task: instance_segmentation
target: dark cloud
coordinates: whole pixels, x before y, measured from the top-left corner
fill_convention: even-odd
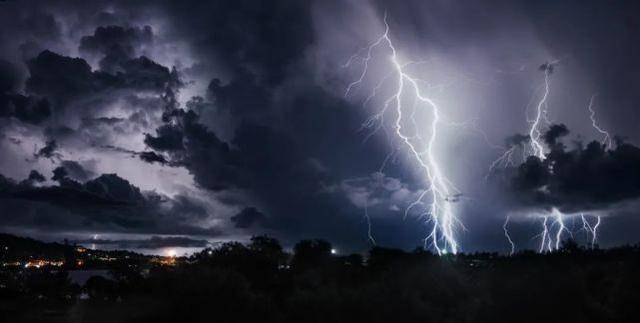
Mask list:
[[[101,26],[96,29],[93,35],[81,37],[79,50],[82,52],[99,55],[102,57],[99,64],[101,70],[111,73],[122,71],[124,63],[135,56],[139,47],[151,43],[153,39],[153,32],[150,26],[144,26],[143,28],[135,27],[109,26]]]
[[[265,203],[269,212],[286,210],[289,200],[297,200],[281,219],[296,217],[301,226],[304,221],[303,212],[310,210],[314,197],[322,188],[321,178],[327,174],[327,169],[312,151],[300,151],[310,133],[317,137],[309,144],[323,140],[319,147],[326,153],[335,141],[322,139],[317,132],[332,133],[332,129],[311,128],[299,134],[287,124],[297,124],[296,120],[282,119],[278,112],[282,104],[273,100],[273,93],[287,78],[287,70],[297,64],[313,40],[310,4],[296,2],[284,3],[274,1],[255,6],[249,4],[218,2],[181,4],[173,3],[157,5],[165,10],[175,28],[170,34],[186,41],[205,68],[219,67],[226,82],[212,81],[207,92],[201,94],[208,99],[193,100],[183,110],[177,105],[176,94],[183,85],[178,79],[178,73],[145,57],[138,57],[141,48],[153,44],[155,36],[150,28],[128,27],[141,24],[103,25],[81,39],[79,46],[81,54],[100,59],[100,68],[94,71],[85,60],[45,51],[28,61],[29,77],[26,83],[28,93],[49,98],[57,110],[76,109],[80,122],[79,128],[62,118],[57,118],[61,123],[44,129],[47,135],[67,145],[66,137],[90,137],[92,147],[112,147],[111,151],[125,152],[144,161],[186,168],[200,187],[216,191],[243,189],[255,201]],[[128,119],[95,117],[99,108],[123,97],[122,89],[134,93],[149,91],[162,96],[162,104],[155,105],[165,110],[162,123],[143,140],[150,150],[140,152],[108,140],[117,127],[124,127],[127,122],[148,126],[155,123],[145,112],[136,111]],[[116,185],[119,180],[102,176],[86,183],[61,164],[65,173],[58,176],[59,186],[76,194],[89,194],[104,201],[123,202],[97,188]],[[210,110],[227,111],[234,119],[227,121],[232,136],[226,143],[199,118],[205,106]],[[283,106],[287,111],[302,108],[306,124],[316,118],[314,107],[316,102],[321,102],[333,110],[332,104],[344,105],[338,100],[331,102],[333,95],[319,91],[321,97],[308,101],[288,102]],[[183,206],[192,204],[173,198],[169,209],[176,213],[203,214],[201,209]],[[272,224],[278,229],[286,227],[289,222],[285,220]],[[332,213],[333,208],[315,208],[313,212]],[[349,124],[334,135],[352,131]],[[142,103],[127,99],[132,106]],[[299,96],[305,96],[303,87]],[[332,116],[321,121],[340,117]],[[74,182],[81,184],[72,188]]]
[[[202,204],[186,196],[178,195],[172,198],[152,192],[143,192],[126,180],[114,174],[104,174],[92,180],[82,183],[69,179],[63,167],[57,167],[54,176],[60,185],[34,187],[31,181],[27,184],[18,184],[14,180],[0,175],[0,211],[7,215],[0,220],[0,227],[6,226],[25,227],[42,230],[57,229],[83,229],[106,230],[116,232],[154,233],[161,234],[193,234],[211,236],[221,235],[219,228],[193,225],[193,221],[202,219],[208,213]]]
[[[33,54],[38,54],[33,50],[41,50],[44,44],[51,44],[60,43],[64,35],[62,25],[59,19],[51,12],[41,6],[36,6],[13,3],[9,1],[2,2],[2,10],[0,10],[0,19],[3,23],[3,28],[0,29],[0,46],[1,52],[0,56],[24,59],[31,58]]]
[[[111,78],[104,74],[96,74],[92,72],[91,68],[87,62],[80,58],[73,58],[64,56],[45,50],[36,57],[28,61],[28,65],[30,77],[26,80],[26,87],[28,91],[53,98],[58,102],[80,94],[92,92],[97,88],[103,87],[112,82]]]
[[[218,190],[238,186],[238,177],[237,162],[234,161],[235,157],[228,144],[222,141],[202,124],[198,122],[199,116],[193,111],[187,111],[180,109],[175,109],[166,111],[162,118],[166,122],[156,130],[156,136],[147,134],[144,141],[149,148],[166,153],[170,156],[169,163],[186,166],[194,175],[197,183],[209,189]]]
[[[155,62],[144,56],[127,60],[121,63],[122,70],[112,74],[102,71],[92,71],[91,67],[84,59],[67,57],[46,50],[27,62],[30,75],[26,82],[27,91],[40,95],[46,96],[61,105],[81,96],[94,95],[102,91],[122,89],[163,91],[166,85],[176,79],[176,72]]]
[[[26,96],[18,94],[0,94],[0,117],[8,118],[13,117],[23,122],[33,124],[40,124],[52,115],[50,101],[45,98],[40,98],[33,96]]]
[[[606,208],[613,204],[640,197],[640,148],[630,144],[619,141],[615,147],[609,149],[599,142],[593,141],[585,146],[579,144],[569,151],[558,139],[569,132],[564,125],[552,125],[544,135],[545,139],[551,150],[543,161],[531,155],[523,164],[514,169],[509,169],[505,172],[508,192],[520,205],[546,208],[557,207],[562,211],[584,211],[599,208]]]
[[[164,156],[163,156],[152,151],[144,151],[139,153],[139,158],[144,161],[149,163],[153,163],[156,162],[162,164],[167,164],[167,161]]]
[[[32,170],[29,174],[28,179],[29,181],[34,182],[43,182],[46,180],[44,176],[42,174],[35,170]]]
[[[143,203],[144,199],[139,189],[131,184],[126,180],[121,178],[115,174],[102,174],[102,175],[85,183],[85,189],[89,192],[106,199],[133,204]]]
[[[0,59],[0,118],[9,118],[13,117],[23,122],[33,124],[38,124],[47,119],[51,114],[51,107],[49,101],[45,98],[21,95],[17,92],[21,86],[21,78],[19,70],[12,64],[6,61]]]
[[[61,158],[61,154],[57,152],[59,147],[55,140],[50,140],[45,143],[45,146],[41,148],[35,153],[35,157],[40,158]]]
[[[549,128],[543,135],[544,142],[552,149],[555,149],[558,144],[558,140],[563,137],[569,134],[568,128],[563,124],[552,124]]]
[[[264,85],[259,84],[256,76],[246,71],[241,71],[227,84],[223,84],[218,78],[211,81],[208,87],[208,93],[210,98],[217,108],[228,111],[235,117],[245,120],[268,122],[273,116],[270,110],[270,103],[272,89]]]
[[[159,151],[176,152],[184,150],[184,134],[181,127],[177,125],[170,125],[164,125],[160,127],[156,130],[156,136],[146,134],[144,142],[151,148]]]
[[[179,37],[189,40],[197,55],[214,61],[221,68],[229,68],[234,73],[239,70],[255,71],[263,81],[268,83],[279,82],[284,78],[287,68],[303,54],[305,48],[311,44],[313,40],[311,13],[311,3],[295,1],[266,1],[257,6],[249,0],[239,1],[169,2],[166,9],[175,25]]]
[[[264,214],[254,207],[246,207],[238,213],[230,218],[233,223],[234,223],[236,228],[242,228],[244,229],[263,224],[267,219],[267,218]]]
[[[27,178],[21,181],[20,184],[21,186],[25,186],[25,187],[37,185],[46,181],[46,178],[42,174],[35,170],[31,170]]]
[[[68,176],[73,179],[82,182],[84,182],[91,178],[94,174],[90,171],[86,169],[76,161],[69,160],[65,160],[61,162],[61,167],[64,168]]]
[[[0,93],[12,92],[17,90],[20,85],[20,73],[17,68],[10,63],[4,60],[0,59]]]

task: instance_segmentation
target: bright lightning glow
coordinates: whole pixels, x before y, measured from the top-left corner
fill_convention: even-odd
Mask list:
[[[597,122],[595,116],[595,112],[593,109],[594,100],[596,96],[597,95],[592,95],[589,102],[588,109],[590,113],[590,119],[592,123],[593,128],[594,128],[605,137],[602,140],[602,144],[607,148],[613,147],[612,146],[612,142],[610,134],[605,130],[600,127]]]
[[[514,254],[515,250],[515,245],[509,234],[507,227],[508,224],[511,217],[507,216],[503,225],[503,228],[504,234],[508,241],[510,245],[510,251],[509,255],[511,256]]]
[[[543,225],[543,230],[541,234],[540,233],[541,238],[541,242],[540,244],[539,251],[540,253],[544,252],[545,248],[545,241],[546,241],[551,238],[548,238],[548,237],[547,216],[544,216],[543,218],[542,227]]]
[[[497,168],[504,168],[515,165],[513,159],[515,153],[519,147],[522,152],[522,160],[524,161],[529,156],[534,156],[543,161],[546,159],[545,148],[541,140],[542,133],[541,128],[543,123],[552,124],[548,118],[548,107],[547,103],[550,90],[550,75],[553,71],[555,66],[559,61],[555,61],[546,63],[540,66],[540,70],[544,71],[544,82],[542,95],[537,103],[534,118],[530,119],[527,116],[527,121],[530,125],[529,132],[528,144],[523,140],[514,143],[510,146],[506,147],[503,153],[494,161],[490,164],[488,173],[485,179]],[[551,212],[545,212],[542,216],[542,232],[535,237],[540,237],[539,252],[559,250],[562,239],[565,233],[573,236],[571,231],[566,227],[565,222],[566,215],[554,207]],[[611,147],[611,137],[608,132],[600,127],[595,118],[595,112],[593,109],[595,95],[591,97],[588,108],[593,127],[604,136],[602,143],[607,147]],[[580,215],[583,225],[583,230],[592,237],[591,246],[593,248],[597,240],[597,229],[600,224],[601,220],[598,215],[597,222],[593,227],[582,214]],[[503,226],[506,239],[513,247],[513,242],[507,230],[507,226],[509,219],[508,216]],[[549,223],[549,217],[555,218],[553,222]],[[528,110],[530,102],[525,110]],[[557,230],[553,234],[552,230]]]
[[[545,76],[544,81],[544,92],[542,97],[538,103],[536,109],[536,113],[535,117],[532,122],[529,132],[530,142],[532,151],[534,156],[538,157],[540,160],[544,160],[546,157],[544,152],[544,148],[540,141],[541,132],[539,128],[542,118],[546,118],[547,116],[546,102],[549,94],[549,80],[551,71],[549,68],[545,68],[544,71]]]
[[[419,84],[425,82],[409,74],[406,67],[422,62],[411,62],[401,63],[396,48],[391,39],[386,13],[384,19],[385,31],[381,36],[364,49],[366,56],[362,58],[363,68],[358,78],[349,84],[345,92],[345,97],[349,96],[352,90],[363,83],[367,75],[370,64],[375,55],[377,49],[384,47],[391,51],[389,61],[393,72],[381,78],[364,103],[366,104],[379,94],[378,90],[394,77],[396,82],[392,86],[393,92],[384,102],[380,111],[372,116],[364,123],[363,127],[377,131],[381,128],[385,130],[384,119],[387,113],[395,113],[392,132],[404,145],[409,150],[410,154],[419,166],[429,183],[416,200],[407,207],[405,215],[413,208],[419,206],[425,206],[422,214],[432,226],[431,231],[425,239],[425,245],[431,246],[440,255],[447,253],[458,253],[459,246],[455,236],[457,226],[464,228],[454,212],[452,204],[461,194],[445,176],[436,156],[435,147],[438,141],[438,129],[441,124],[440,107],[422,92]],[[415,113],[418,108],[427,108],[431,113],[430,131],[427,138],[422,138],[417,129],[418,123],[415,119]],[[413,124],[413,134],[409,134],[402,124],[408,120]],[[414,104],[410,105],[403,104],[404,96],[411,96]],[[345,65],[346,68],[355,60],[353,55]]]
[[[555,249],[555,250],[559,250],[559,246],[561,241],[562,235],[562,234],[566,229],[566,228],[563,221],[563,214],[556,209],[554,209],[554,212],[556,216],[556,222],[559,226],[559,227],[556,234]]]
[[[569,230],[565,224],[565,219],[567,215],[560,212],[557,208],[553,208],[550,213],[545,213],[542,217],[542,232],[538,235],[541,240],[538,250],[541,253],[546,251],[549,252],[560,250],[560,245],[563,239],[563,234],[567,234],[573,237],[573,233]],[[548,220],[551,216],[555,219],[550,225]],[[554,234],[551,232],[557,228]]]

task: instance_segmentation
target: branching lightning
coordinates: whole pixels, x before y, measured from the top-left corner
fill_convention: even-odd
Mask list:
[[[415,209],[420,209],[420,215],[425,218],[430,227],[430,231],[425,239],[425,246],[433,248],[438,254],[456,253],[460,250],[456,235],[458,228],[465,229],[454,211],[453,203],[459,200],[461,193],[446,177],[436,149],[440,141],[438,130],[444,126],[468,127],[473,125],[473,130],[483,135],[485,140],[492,148],[496,148],[482,131],[478,130],[473,123],[457,123],[445,122],[441,114],[441,109],[436,102],[425,93],[421,86],[429,83],[413,75],[409,70],[411,66],[424,63],[424,61],[402,61],[390,35],[390,29],[385,13],[384,20],[384,32],[374,41],[349,58],[343,67],[348,67],[357,60],[363,66],[357,78],[347,86],[344,95],[348,98],[355,89],[363,85],[371,74],[370,69],[379,57],[381,51],[388,51],[387,57],[391,70],[373,83],[371,90],[361,103],[366,108],[378,99],[382,102],[378,111],[364,121],[362,128],[370,131],[365,141],[382,129],[393,146],[379,170],[383,171],[387,164],[399,150],[395,143],[400,142],[425,176],[427,187],[420,192],[417,199],[408,205],[404,214],[405,218]],[[489,165],[488,177],[495,169],[515,166],[520,158],[524,161],[532,155],[542,161],[546,161],[546,148],[542,138],[544,127],[550,125],[548,106],[548,100],[551,90],[551,75],[559,61],[555,60],[541,65],[539,69],[544,72],[544,83],[536,91],[538,98],[532,106],[536,109],[531,117],[527,112],[532,99],[525,111],[528,124],[528,136],[523,135],[507,144],[506,148],[496,147],[503,150],[498,158]],[[542,220],[542,230],[539,234],[540,240],[538,252],[550,252],[560,249],[563,238],[574,235],[565,222],[567,218],[574,218],[575,214],[564,214],[554,206],[550,211],[545,211],[539,216]],[[611,135],[596,122],[594,106],[595,95],[590,99],[588,108],[592,125],[603,136],[602,143],[605,147],[612,147]],[[601,221],[600,215],[596,217],[596,223],[592,224],[584,216],[580,215],[586,235],[591,238],[590,243],[593,249],[597,240],[597,231]],[[421,132],[416,116],[417,111],[426,111],[430,116],[429,126],[426,132]],[[503,224],[504,235],[510,246],[510,255],[515,254],[516,246],[508,230],[510,218],[508,215]],[[369,240],[375,244],[371,231],[371,224],[366,208],[365,215],[369,227],[368,234]]]
[[[553,208],[550,215],[546,214],[542,216],[542,230],[540,234],[540,244],[538,250],[541,253],[546,251],[551,252],[555,250],[559,250],[563,235],[565,232],[572,236],[572,233],[567,228],[564,221],[565,215],[556,208]],[[549,223],[550,216],[554,218],[553,222]],[[554,235],[553,232],[554,228],[557,228]]]
[[[589,239],[589,235],[591,236],[590,243],[592,249],[594,248],[597,242],[597,230],[601,222],[601,218],[600,216],[596,216],[596,223],[592,226],[586,218],[585,219],[584,213],[580,215],[583,225],[582,229],[584,230],[587,236],[587,239]]]
[[[546,157],[544,151],[544,146],[541,144],[540,139],[541,133],[540,129],[542,118],[546,120],[547,114],[547,104],[546,104],[549,93],[549,80],[552,68],[545,68],[544,71],[545,76],[544,81],[544,92],[542,97],[537,105],[536,110],[535,118],[532,120],[531,125],[529,132],[529,139],[533,155],[537,157],[541,160],[544,160]]]
[[[599,216],[597,216],[597,221],[595,225],[593,226],[592,231],[592,236],[591,247],[594,248],[597,242],[597,230],[601,223],[601,217]]]
[[[541,140],[543,122],[547,124],[552,124],[548,117],[548,97],[550,93],[550,77],[553,72],[558,60],[546,63],[540,66],[540,70],[544,71],[544,82],[542,86],[542,94],[535,108],[535,114],[533,118],[529,118],[527,113],[530,105],[534,99],[534,95],[526,106],[525,113],[526,120],[530,125],[528,133],[528,138],[524,141],[518,143],[514,143],[506,147],[501,155],[490,164],[485,180],[490,176],[495,169],[509,167],[515,165],[513,158],[518,148],[522,152],[521,157],[523,162],[529,156],[534,156],[543,161],[546,159],[545,148]],[[539,88],[534,92],[538,92]]]
[[[550,76],[559,60],[542,64],[539,69],[544,72],[544,83],[542,87],[542,94],[535,107],[535,114],[533,118],[527,117],[527,121],[530,125],[527,138],[528,143],[523,140],[516,142],[505,148],[504,152],[494,161],[490,164],[488,176],[497,168],[506,168],[514,165],[514,155],[519,148],[522,152],[522,161],[533,155],[542,161],[546,160],[545,147],[541,140],[543,123],[552,124],[548,118],[548,99],[550,91]],[[540,238],[538,249],[539,253],[560,250],[562,240],[565,235],[573,236],[572,232],[566,226],[565,219],[569,216],[574,218],[575,214],[569,215],[563,213],[558,208],[553,207],[550,212],[546,211],[541,215],[541,231],[536,237]],[[595,94],[590,100],[588,108],[593,127],[604,136],[602,142],[605,147],[611,147],[611,137],[608,132],[600,127],[595,118],[595,113],[593,109]],[[597,221],[593,226],[581,213],[580,215],[583,225],[582,229],[591,237],[590,244],[593,249],[597,240],[597,230],[601,222],[600,216],[596,217]],[[509,216],[506,217],[503,227],[505,237],[512,247],[511,255],[513,253],[514,245],[507,227]]]
[[[363,67],[359,77],[348,85],[345,92],[347,98],[354,88],[362,84],[369,72],[369,67],[378,49],[386,48],[391,52],[388,58],[393,71],[381,78],[373,88],[364,102],[365,106],[375,97],[380,96],[379,89],[387,84],[391,84],[393,93],[384,99],[381,109],[364,122],[363,127],[370,130],[374,133],[381,129],[386,130],[384,117],[391,113],[395,119],[392,123],[392,131],[395,136],[408,150],[412,157],[419,166],[429,184],[419,195],[417,199],[406,208],[405,215],[412,209],[421,206],[424,210],[421,214],[431,226],[430,232],[425,239],[425,246],[431,247],[439,254],[451,253],[456,254],[459,250],[459,246],[456,236],[457,227],[464,227],[455,214],[452,205],[462,193],[445,177],[438,159],[435,147],[438,142],[438,128],[442,124],[440,107],[422,91],[420,85],[425,82],[411,75],[407,69],[410,65],[422,63],[420,62],[401,62],[396,48],[390,36],[390,29],[385,13],[384,22],[385,30],[383,34],[362,51],[367,53],[361,58]],[[431,115],[430,130],[427,137],[423,139],[418,130],[418,123],[415,118],[415,112],[421,108],[428,109]],[[402,101],[406,96],[410,96],[413,102],[409,106]],[[345,67],[349,66],[358,56],[358,53],[350,58]],[[403,122],[411,122],[412,131],[403,126]]]

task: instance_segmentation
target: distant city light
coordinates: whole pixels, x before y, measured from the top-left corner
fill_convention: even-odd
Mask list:
[[[335,249],[331,249],[330,253],[331,251],[331,254],[336,254],[339,252]]]

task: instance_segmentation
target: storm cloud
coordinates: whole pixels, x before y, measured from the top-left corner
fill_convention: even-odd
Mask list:
[[[521,205],[549,209],[556,207],[565,212],[574,212],[604,209],[626,200],[640,198],[640,148],[618,139],[613,147],[608,147],[603,143],[592,141],[585,145],[580,142],[574,143],[573,148],[569,149],[560,141],[561,137],[568,135],[569,131],[564,125],[551,125],[543,135],[544,139],[550,150],[545,159],[541,160],[535,156],[528,157],[525,162],[515,168],[507,169],[497,176],[504,181],[505,194],[512,196]]]
[[[93,2],[5,2],[0,5],[0,165],[0,229],[34,231],[189,235],[245,239],[254,234],[272,234],[288,244],[302,238],[327,238],[338,246],[357,250],[368,246],[365,210],[380,244],[409,248],[422,243],[426,230],[420,216],[405,218],[405,209],[428,185],[406,148],[391,146],[392,127],[370,135],[364,125],[381,105],[374,99],[362,104],[384,74],[375,64],[385,62],[385,51],[374,58],[370,78],[345,97],[346,87],[361,75],[362,59],[344,64],[384,31],[382,20],[385,14],[402,62],[417,61],[411,72],[425,77],[424,87],[441,107],[446,125],[440,129],[439,160],[463,194],[457,206],[472,232],[464,243],[471,249],[493,249],[501,247],[487,236],[502,224],[502,216],[514,208],[558,206],[564,210],[606,209],[638,197],[638,158],[637,105],[638,36],[637,3],[498,1],[490,4],[431,1],[386,2],[376,1],[140,1],[135,3],[110,0]],[[505,150],[529,144],[527,110],[539,95],[543,79],[538,66],[556,59],[549,98],[550,119],[555,125],[542,137],[551,152],[546,160],[530,159],[497,175],[501,181],[483,181],[490,163]],[[612,132],[629,138],[609,148],[601,145],[585,107],[589,97],[597,91],[598,120]],[[568,138],[580,134],[576,140],[589,144],[576,146]],[[429,125],[427,118],[416,125]]]

